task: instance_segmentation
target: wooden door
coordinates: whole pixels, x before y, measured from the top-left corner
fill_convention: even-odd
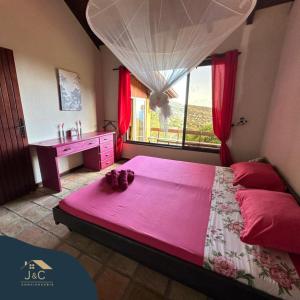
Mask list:
[[[8,49],[0,48],[0,205],[8,201],[23,195],[34,189],[35,185],[26,131],[23,112],[19,90],[15,65],[12,51]]]

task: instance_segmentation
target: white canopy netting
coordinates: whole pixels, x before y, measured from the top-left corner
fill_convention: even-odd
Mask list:
[[[93,31],[131,73],[152,91],[150,98],[150,106],[153,110],[160,106],[162,114],[167,118],[170,113],[168,106],[168,97],[165,92],[180,78],[198,65],[220,45],[237,27],[243,23],[256,4],[256,0],[90,0],[88,4],[86,14],[89,25]]]

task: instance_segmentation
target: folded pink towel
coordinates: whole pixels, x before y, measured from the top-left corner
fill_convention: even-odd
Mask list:
[[[107,181],[115,191],[116,190],[118,189],[118,173],[114,170],[110,171],[112,172],[108,172],[105,176]]]
[[[134,171],[133,171],[129,169],[127,170],[127,174],[128,182],[129,184],[133,182],[134,178]]]
[[[121,170],[119,171],[113,170],[107,173],[106,173],[105,177],[108,184],[115,190],[120,189],[121,191],[125,191],[128,187],[128,185],[132,183],[134,179],[134,171],[127,169],[129,170]]]
[[[119,186],[119,188],[123,191],[125,191],[128,187],[128,175],[126,170],[121,170],[119,174],[118,180]]]

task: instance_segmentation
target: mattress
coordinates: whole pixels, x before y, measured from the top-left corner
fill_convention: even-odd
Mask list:
[[[207,165],[138,156],[120,167],[119,169],[132,169],[135,173],[135,180],[125,192],[117,192],[112,190],[103,179],[98,180],[92,184],[72,194],[59,203],[61,209],[79,218],[98,225],[124,236],[215,272],[280,298],[287,299],[300,299],[300,256],[241,242],[239,236],[243,227],[243,223],[238,204],[235,200],[235,193],[239,186],[233,186],[233,175],[230,168],[216,167]]]
[[[212,188],[215,175],[215,166],[141,156],[137,156],[123,165],[118,169],[132,169],[135,173],[134,181],[125,192],[113,191],[104,179],[100,179],[68,196],[59,204],[60,208],[72,215],[147,245],[195,264],[202,265],[204,257],[204,249],[208,222],[209,218]]]

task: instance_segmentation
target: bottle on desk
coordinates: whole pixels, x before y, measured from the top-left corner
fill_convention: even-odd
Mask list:
[[[57,127],[58,129],[58,135],[60,140],[61,140],[65,139],[64,124],[65,123],[59,123]]]
[[[81,127],[82,124],[80,120],[79,120],[75,122],[78,136],[82,136],[82,125]]]

